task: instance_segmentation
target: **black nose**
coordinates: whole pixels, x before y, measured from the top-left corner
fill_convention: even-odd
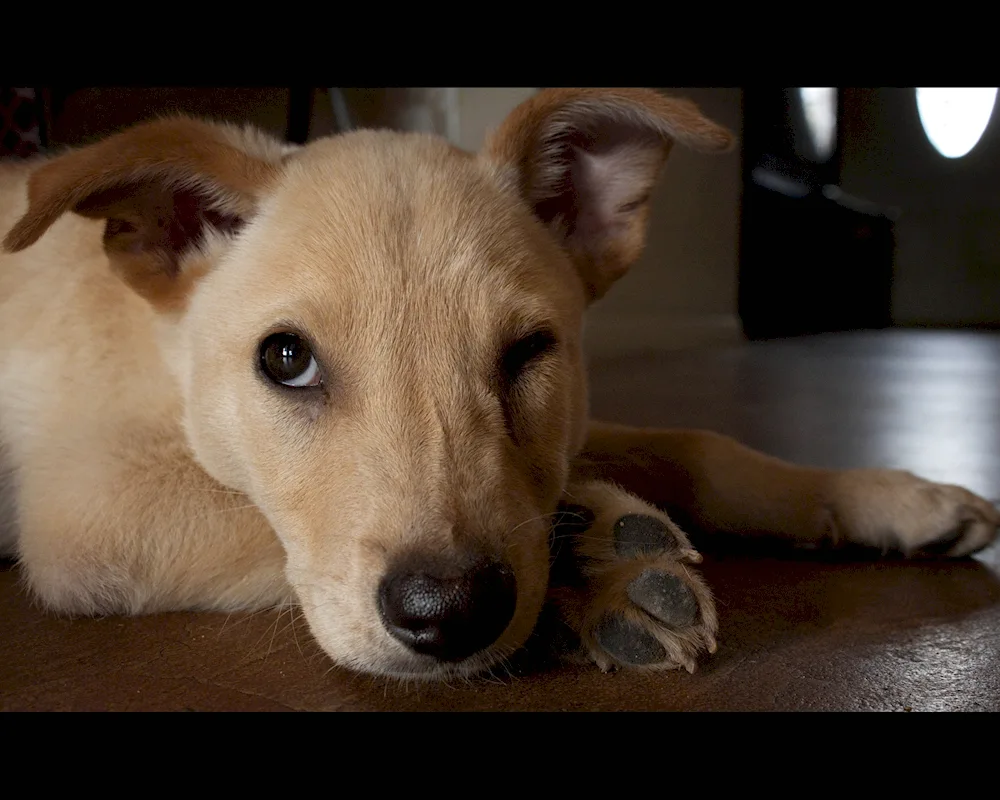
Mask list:
[[[492,644],[504,631],[513,616],[516,604],[516,585],[513,571],[509,566],[492,561],[480,561],[464,572],[443,565],[403,566],[390,572],[383,580],[379,589],[379,603],[384,622],[389,632],[415,652],[432,656],[442,661],[460,661]]]

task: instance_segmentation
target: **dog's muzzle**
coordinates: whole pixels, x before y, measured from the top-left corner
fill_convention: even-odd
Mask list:
[[[515,574],[508,565],[494,560],[479,559],[466,568],[439,560],[419,561],[406,559],[390,570],[379,585],[378,602],[384,625],[392,636],[416,653],[430,656],[442,662],[461,661],[493,644],[505,630],[513,617],[517,599]]]

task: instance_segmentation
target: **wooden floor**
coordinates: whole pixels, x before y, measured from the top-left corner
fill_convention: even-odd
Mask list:
[[[562,665],[453,686],[404,686],[333,669],[308,638],[305,623],[292,612],[240,616],[173,614],[136,619],[69,621],[49,617],[32,608],[16,585],[16,569],[0,571],[0,709],[56,709],[597,710],[1000,710],[1000,545],[961,562],[825,561],[800,555],[715,554],[703,569],[718,598],[721,623],[720,650],[693,675],[674,673],[652,677],[623,673],[603,675],[596,668]],[[990,498],[1000,497],[1000,336],[983,333],[893,331],[829,336],[607,361],[592,366],[594,416],[639,424],[712,428],[779,457],[829,467],[880,466],[906,468],[933,479],[962,484]]]

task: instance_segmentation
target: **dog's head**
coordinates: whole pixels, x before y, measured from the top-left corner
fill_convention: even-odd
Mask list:
[[[247,494],[267,517],[287,551],[287,574],[317,640],[336,661],[368,672],[431,676],[479,670],[523,644],[536,622],[548,585],[548,530],[574,455],[584,442],[587,408],[581,341],[583,311],[621,276],[642,250],[651,188],[674,142],[713,152],[728,148],[731,135],[702,116],[692,104],[648,90],[544,90],[516,109],[475,156],[432,136],[363,130],[294,148],[233,128],[185,119],[157,120],[53,160],[35,170],[29,185],[29,210],[5,240],[9,250],[27,248],[66,210],[106,220],[104,240],[112,269],[157,311],[164,357],[178,379],[188,441],[196,459],[218,482]]]

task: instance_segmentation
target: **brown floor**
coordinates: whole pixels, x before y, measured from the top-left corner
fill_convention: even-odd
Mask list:
[[[467,685],[406,687],[333,669],[309,641],[304,623],[289,612],[241,616],[174,614],[143,618],[73,621],[51,618],[33,609],[16,586],[16,570],[0,570],[0,707],[5,709],[289,710],[643,710],[1000,710],[1000,545],[962,562],[824,561],[803,556],[732,553],[708,558],[704,571],[718,597],[722,630],[719,652],[694,673],[604,675],[592,667],[560,665]],[[874,334],[853,334],[634,358],[593,365],[594,415],[640,424],[710,427],[781,457],[830,467],[891,466],[966,485],[990,498],[1000,496],[1000,336],[992,334],[896,331]]]

